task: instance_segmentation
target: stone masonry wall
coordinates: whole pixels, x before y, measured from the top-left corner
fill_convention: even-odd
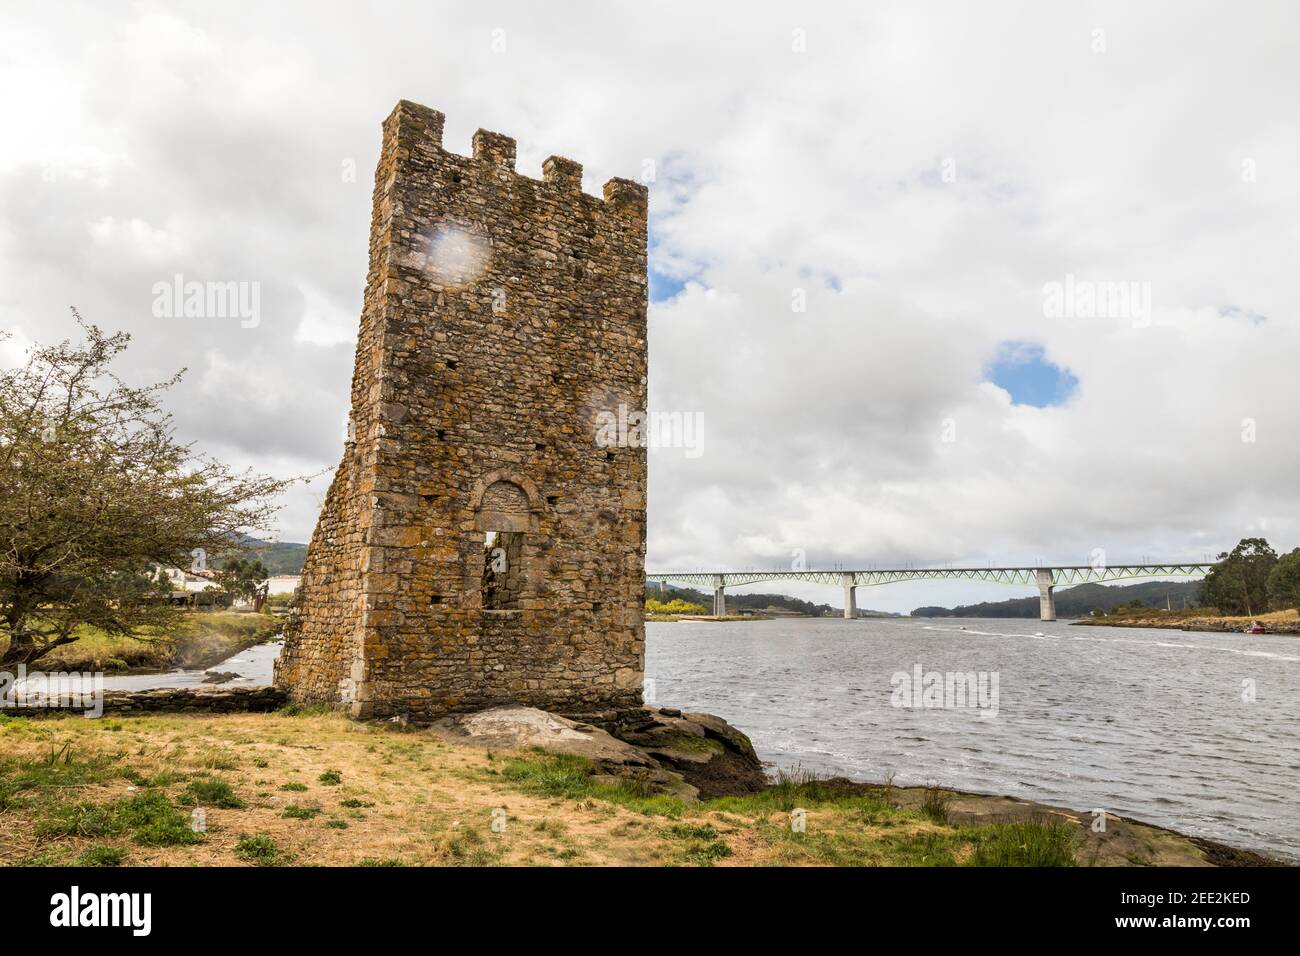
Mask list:
[[[346,704],[359,716],[405,715],[418,719],[513,701],[556,710],[639,704],[643,671],[646,454],[643,447],[602,447],[596,440],[598,414],[646,408],[646,190],[634,181],[610,179],[600,200],[581,191],[581,166],[558,156],[545,161],[541,182],[514,172],[515,141],[480,129],[469,158],[442,150],[443,114],[403,100],[387,119],[376,180],[369,269],[352,390],[351,436],[308,551],[298,614],[291,622],[276,679],[295,701]],[[496,555],[510,567],[485,572],[484,537],[495,530],[509,545]],[[499,609],[483,608],[484,587],[493,572]]]

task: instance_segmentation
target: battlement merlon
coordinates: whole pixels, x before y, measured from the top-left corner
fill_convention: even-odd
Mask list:
[[[474,134],[472,139],[473,157],[474,161],[502,170],[514,172],[516,159],[516,140],[508,136],[479,128]]]
[[[442,146],[445,116],[442,112],[407,100],[400,100],[384,123],[384,136],[386,147],[390,144],[398,150],[425,148],[446,152]],[[515,171],[517,149],[515,138],[479,128],[472,138],[472,162],[536,183],[540,182],[521,175]],[[603,199],[622,214],[645,220],[648,215],[648,190],[645,185],[628,179],[614,177],[603,185]],[[551,156],[543,163],[543,184],[560,191],[581,194],[583,164],[560,156]]]
[[[648,186],[625,178],[614,177],[604,183],[603,195],[606,202],[644,221],[648,215]]]
[[[400,100],[384,122],[385,143],[391,134],[395,139],[399,128],[405,134],[403,138],[413,141],[422,141],[441,150],[445,120],[445,115],[441,112],[408,100]]]
[[[576,192],[581,191],[583,165],[568,158],[557,156],[550,156],[543,163],[543,173],[544,181],[563,190]]]

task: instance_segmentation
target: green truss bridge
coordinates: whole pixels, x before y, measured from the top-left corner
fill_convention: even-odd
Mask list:
[[[856,588],[917,580],[971,580],[1013,585],[1037,585],[1040,595],[1040,618],[1045,621],[1056,620],[1053,592],[1056,586],[1144,578],[1187,577],[1202,576],[1214,567],[1214,563],[1169,563],[1157,564],[960,568],[914,568],[858,570],[687,571],[647,572],[646,579],[661,583],[695,584],[714,588],[714,615],[725,615],[725,588],[766,581],[791,580],[843,586],[846,618],[856,618]]]

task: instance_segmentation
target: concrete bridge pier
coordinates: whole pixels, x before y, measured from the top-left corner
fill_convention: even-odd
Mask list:
[[[857,616],[856,597],[856,592],[854,584],[854,574],[850,572],[846,572],[843,576],[842,581],[844,589],[844,615],[845,619],[855,619]]]
[[[1040,621],[1053,621],[1057,620],[1053,592],[1054,588],[1052,569],[1040,569],[1036,570],[1036,579],[1040,594]]]
[[[725,592],[725,587],[723,583],[723,579],[721,575],[713,576],[714,600],[713,612],[714,616],[721,617],[726,615]]]

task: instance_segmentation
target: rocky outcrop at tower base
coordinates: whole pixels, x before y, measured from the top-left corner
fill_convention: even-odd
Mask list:
[[[508,706],[442,718],[431,725],[432,732],[450,741],[500,749],[539,748],[552,753],[570,754],[590,760],[609,782],[633,779],[657,791],[690,801],[760,791],[768,782],[748,737],[719,717],[710,714],[686,713],[670,708],[637,707],[573,714],[566,717],[530,707]]]

